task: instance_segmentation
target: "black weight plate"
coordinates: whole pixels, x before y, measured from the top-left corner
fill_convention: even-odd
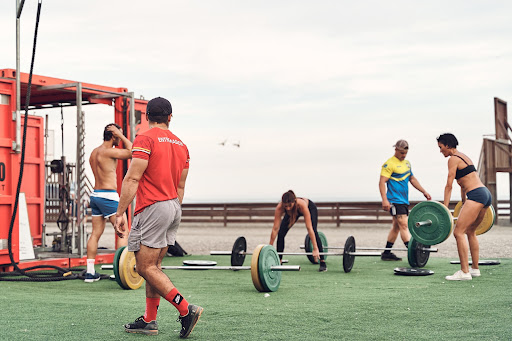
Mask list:
[[[408,253],[408,261],[410,266],[414,268],[418,267],[417,253],[415,251],[416,244],[417,244],[413,237],[411,236],[408,246],[407,255]]]
[[[400,267],[398,267],[394,269],[394,274],[396,275],[411,276],[425,276],[434,274],[434,271],[426,269],[410,268]]]
[[[480,265],[499,265],[501,262],[498,260],[481,260],[477,263]],[[460,264],[460,261],[450,261],[450,264]],[[472,265],[472,261],[469,261],[469,265]]]
[[[430,253],[431,252],[427,251],[423,250],[430,247],[426,246],[420,243],[415,241],[414,244],[414,251],[416,255],[416,259],[417,267],[424,267],[427,263],[429,259]]]
[[[353,266],[355,258],[355,256],[347,254],[350,252],[355,252],[356,246],[355,242],[355,238],[353,236],[349,236],[346,241],[344,248],[343,263],[343,268],[345,272],[346,273],[350,272]]]
[[[247,245],[245,237],[241,236],[239,237],[238,237],[233,245],[231,256],[231,266],[242,266],[244,262],[246,256],[245,252],[247,251]],[[243,252],[242,254],[240,253]]]

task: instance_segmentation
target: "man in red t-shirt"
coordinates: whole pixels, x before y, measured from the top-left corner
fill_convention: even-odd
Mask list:
[[[157,97],[148,102],[146,113],[150,129],[135,138],[132,149],[132,161],[123,182],[116,217],[115,230],[119,233],[125,230],[123,215],[135,196],[137,196],[134,217],[128,240],[128,250],[135,253],[137,271],[146,281],[146,307],[145,314],[134,321],[125,325],[125,332],[155,335],[159,333],[156,318],[161,295],[178,309],[182,326],[179,337],[185,338],[191,333],[203,310],[200,306],[189,304],[178,291],[169,278],[161,269],[161,264],[169,245],[174,245],[178,228],[181,218],[181,206],[189,165],[189,152],[184,143],[168,129],[172,114],[171,102],[163,98]]]

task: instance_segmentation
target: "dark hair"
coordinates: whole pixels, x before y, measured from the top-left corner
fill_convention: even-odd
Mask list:
[[[160,116],[148,115],[148,119],[150,122],[159,123],[167,123],[168,119],[169,119],[169,115],[164,116],[158,115]]]
[[[286,191],[282,196],[282,203],[284,204],[295,203],[295,204],[289,213],[288,211],[287,214],[290,216],[289,225],[288,227],[294,226],[293,225],[296,221],[298,217],[298,208],[296,204],[296,197],[295,193],[291,190]]]
[[[458,144],[458,140],[457,139],[453,134],[449,133],[445,133],[445,134],[440,135],[437,139],[438,142],[448,147],[449,148],[456,148]]]
[[[295,202],[296,197],[295,193],[291,190],[290,190],[286,192],[282,195],[282,202],[285,203],[290,203]]]
[[[113,137],[113,136],[112,132],[107,130],[107,128],[111,126],[115,126],[116,128],[121,129],[121,126],[118,125],[114,123],[111,123],[106,126],[105,125],[103,136],[104,141],[108,141],[112,139]]]

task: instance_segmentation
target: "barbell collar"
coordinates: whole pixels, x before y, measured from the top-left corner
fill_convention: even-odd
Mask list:
[[[417,227],[426,226],[430,226],[432,225],[432,221],[431,220],[428,220],[424,221],[416,222],[415,225]]]

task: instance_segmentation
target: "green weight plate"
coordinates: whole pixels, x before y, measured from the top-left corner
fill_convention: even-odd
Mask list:
[[[408,255],[408,260],[409,264],[412,268],[416,268],[418,267],[418,263],[415,250],[416,243],[415,239],[411,237],[410,241],[409,241],[407,253]]]
[[[258,259],[258,271],[260,280],[263,287],[267,292],[273,292],[278,290],[282,276],[281,271],[275,271],[271,270],[271,267],[280,265],[280,260],[276,250],[273,246],[269,245],[265,245],[260,251]]]
[[[119,274],[119,261],[122,253],[126,246],[125,246],[118,248],[115,253],[113,263],[113,270],[116,282],[117,282],[119,286],[124,287],[123,282],[122,284],[121,278]]]
[[[396,275],[411,276],[425,276],[434,274],[434,271],[426,269],[411,268],[399,267],[394,269],[394,274]]]
[[[313,249],[313,245],[309,236],[309,234],[307,234],[305,238],[305,244],[304,242],[305,248],[305,252],[310,253]],[[320,240],[322,244],[322,249],[323,247],[325,253],[325,249],[328,245],[327,239],[324,233],[320,231],[318,231],[318,233]],[[316,264],[319,262],[315,262],[314,257],[311,255],[307,255],[307,257],[311,263]],[[324,256],[324,259],[327,259],[327,256]]]
[[[414,206],[409,215],[408,222],[408,227],[411,234],[415,240],[425,245],[433,245],[441,243],[448,238],[453,228],[453,219],[449,210],[441,203],[434,201],[423,201]],[[417,227],[415,224],[419,222],[426,222],[430,221],[430,225],[424,225]]]
[[[346,241],[344,248],[343,263],[343,268],[345,273],[346,273],[350,272],[353,266],[355,260],[355,256],[347,254],[349,253],[347,252],[355,252],[356,248],[355,239],[353,236],[349,236]]]
[[[245,237],[241,236],[239,237],[238,237],[233,245],[231,256],[231,265],[234,266],[242,266],[244,262],[246,257],[245,253],[247,250],[247,245]],[[244,252],[244,254],[240,254],[240,252]]]

